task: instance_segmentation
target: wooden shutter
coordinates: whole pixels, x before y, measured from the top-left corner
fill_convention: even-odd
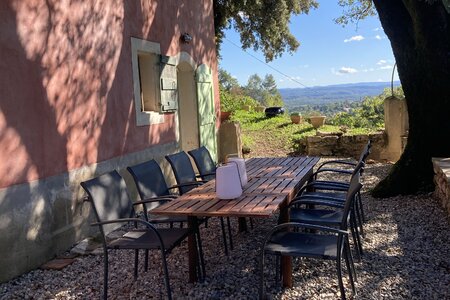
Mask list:
[[[161,98],[161,112],[168,112],[176,110],[178,107],[178,91],[177,74],[176,61],[174,57],[165,56],[161,56],[160,63],[160,84]]]

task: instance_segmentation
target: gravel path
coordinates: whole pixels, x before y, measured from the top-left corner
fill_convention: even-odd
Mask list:
[[[390,166],[385,164],[372,164],[367,167],[364,179],[364,199],[368,221],[365,225],[366,236],[363,241],[365,253],[361,262],[356,262],[358,278],[356,299],[450,299],[450,228],[449,221],[437,201],[430,195],[396,197],[385,199],[372,199],[366,191],[384,177]],[[247,233],[234,233],[235,248],[227,258],[223,252],[219,222],[213,218],[207,228],[201,228],[207,271],[207,281],[194,285],[188,283],[186,243],[172,252],[168,261],[174,299],[256,299],[258,288],[258,259],[262,242],[266,234],[276,223],[276,218],[255,220],[255,228]],[[0,284],[0,299],[99,299],[102,291],[102,255],[89,255],[77,258],[75,262],[61,271],[45,270],[34,270],[6,283]],[[150,269],[146,274],[141,268],[137,282],[132,279],[133,251],[110,251],[110,299],[164,299],[165,293],[159,255],[153,254],[150,265]],[[296,259],[294,263],[294,288],[284,290],[276,285],[271,274],[267,274],[267,290],[274,299],[335,299],[339,297],[334,263],[318,260]],[[346,292],[350,295],[350,286],[346,281]],[[237,228],[236,220],[232,220],[233,228]]]

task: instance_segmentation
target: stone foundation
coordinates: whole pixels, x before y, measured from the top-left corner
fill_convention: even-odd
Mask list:
[[[443,207],[446,211],[449,217],[450,215],[450,158],[433,158],[432,160],[435,174],[434,181],[436,186],[435,191],[435,196],[440,199]]]

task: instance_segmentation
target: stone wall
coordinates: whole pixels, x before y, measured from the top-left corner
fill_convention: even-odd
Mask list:
[[[386,148],[386,135],[382,132],[368,135],[336,135],[312,136],[306,138],[306,154],[313,156],[334,156],[353,157],[358,160],[361,151],[370,138],[372,142],[372,150],[369,158],[376,160],[383,160],[383,154]]]
[[[443,207],[447,212],[450,217],[450,158],[432,158],[435,175],[434,180],[436,186],[435,191],[435,196],[440,199]]]

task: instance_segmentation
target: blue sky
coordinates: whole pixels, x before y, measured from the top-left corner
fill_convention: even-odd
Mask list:
[[[308,87],[347,83],[383,81],[387,82],[391,80],[394,59],[389,41],[384,33],[377,17],[371,17],[359,22],[358,26],[349,23],[345,28],[332,21],[341,15],[342,8],[337,5],[337,0],[322,0],[318,9],[310,11],[309,15],[292,16],[290,30],[300,42],[300,46],[295,54],[284,53],[282,57],[272,61],[269,65]],[[220,67],[224,69],[237,78],[242,85],[246,84],[249,76],[256,73],[262,77],[268,73],[274,75],[279,88],[295,88],[303,86],[287,78],[251,56],[250,54],[265,62],[263,55],[250,49],[247,50],[248,54],[234,44],[241,46],[239,36],[234,30],[228,30],[221,47],[221,54]],[[398,80],[397,74],[394,79]]]

